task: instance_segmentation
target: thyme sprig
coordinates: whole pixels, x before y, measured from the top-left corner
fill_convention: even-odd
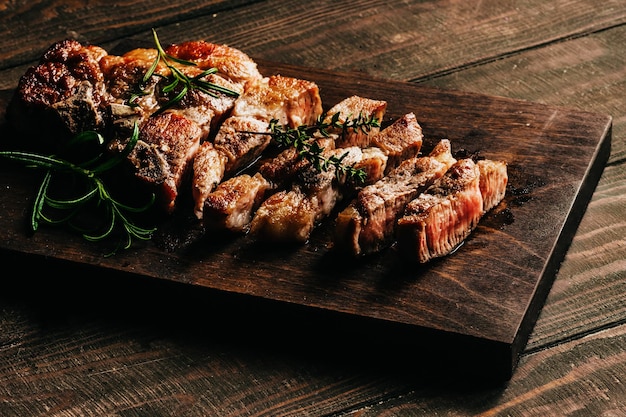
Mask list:
[[[196,89],[217,98],[219,93],[234,97],[240,96],[238,92],[214,83],[205,80],[204,77],[219,72],[215,67],[207,69],[192,77],[184,74],[176,64],[180,64],[186,66],[198,66],[195,62],[181,59],[173,56],[166,53],[160,42],[156,31],[152,29],[153,38],[157,52],[157,56],[149,69],[144,75],[136,91],[132,93],[128,101],[130,105],[137,105],[137,99],[150,93],[146,89],[149,82],[153,75],[164,78],[166,85],[163,86],[161,91],[167,96],[174,94],[166,103],[162,104],[159,108],[153,115],[161,113],[179,103],[191,90]],[[156,73],[159,63],[163,63],[171,72],[171,76],[166,76]],[[180,90],[176,90],[180,85]]]
[[[41,224],[60,225],[64,224],[80,232],[86,240],[94,242],[105,240],[119,232],[123,232],[118,245],[109,255],[116,253],[120,248],[129,249],[134,239],[149,240],[156,229],[142,227],[135,224],[128,214],[146,212],[156,199],[153,193],[145,205],[136,207],[125,204],[113,197],[101,175],[118,165],[132,150],[138,139],[138,128],[136,124],[132,136],[123,151],[114,155],[106,155],[101,152],[83,163],[75,163],[57,156],[18,151],[1,151],[0,156],[19,162],[30,168],[36,168],[45,170],[44,176],[35,198],[30,218],[30,227],[35,233]],[[78,195],[65,198],[53,197],[51,193],[51,185],[56,177],[61,177],[78,188],[78,183],[83,185],[76,191]],[[94,207],[100,209],[104,214],[104,221],[99,227],[87,229],[76,224],[75,219]],[[74,136],[66,145],[66,149],[95,142],[100,148],[105,142],[100,133],[93,131],[85,131]]]
[[[344,160],[348,154],[348,151],[339,156],[324,157],[324,149],[315,139],[316,134],[327,138],[331,129],[339,129],[344,136],[351,129],[368,134],[373,127],[380,127],[380,121],[373,117],[367,117],[361,113],[355,118],[348,117],[342,122],[340,113],[335,113],[328,121],[320,116],[314,125],[301,125],[295,128],[280,124],[278,120],[272,119],[269,125],[269,133],[276,144],[281,147],[294,147],[298,153],[299,157],[306,159],[319,171],[327,171],[333,166],[338,178],[343,177],[361,183],[365,182],[367,175],[364,169],[359,169],[352,165],[344,165]]]

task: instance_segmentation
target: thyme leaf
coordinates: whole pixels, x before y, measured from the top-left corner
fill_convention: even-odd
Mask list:
[[[129,249],[134,240],[149,240],[156,228],[137,226],[128,214],[145,212],[150,208],[155,200],[155,194],[151,195],[145,205],[136,207],[123,203],[113,196],[101,175],[118,165],[133,149],[138,139],[139,131],[136,123],[131,138],[122,152],[111,155],[100,152],[97,156],[79,163],[72,162],[56,155],[47,155],[18,151],[1,151],[0,156],[24,164],[27,168],[43,169],[45,172],[34,201],[30,218],[30,227],[34,233],[39,229],[40,224],[65,225],[80,232],[87,241],[100,241],[121,233],[120,241],[115,249],[106,256],[114,255],[119,248]],[[104,227],[100,226],[90,229],[79,226],[74,220],[81,214],[92,213],[94,208],[105,217]],[[88,131],[76,135],[66,143],[66,148],[72,148],[88,142],[95,142],[100,148],[104,141],[100,133]],[[76,188],[71,190],[72,197],[57,197],[52,195],[51,184],[59,177]]]
[[[335,113],[327,122],[321,115],[313,125],[301,125],[295,128],[280,124],[278,120],[272,119],[269,125],[269,133],[277,145],[281,147],[294,147],[298,153],[299,157],[306,159],[319,171],[327,171],[333,166],[338,178],[344,176],[348,179],[361,183],[365,182],[367,174],[364,169],[358,169],[351,165],[347,165],[343,163],[348,151],[340,156],[324,157],[324,149],[315,139],[316,133],[326,138],[330,135],[329,130],[338,128],[344,136],[350,129],[360,131],[367,134],[375,127],[380,127],[380,121],[373,117],[367,117],[361,113],[355,118],[349,116],[342,122],[339,113]]]

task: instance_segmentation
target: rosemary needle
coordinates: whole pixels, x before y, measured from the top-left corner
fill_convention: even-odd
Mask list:
[[[100,241],[114,236],[119,231],[122,236],[116,249],[108,255],[114,254],[119,248],[129,249],[134,239],[149,240],[156,229],[152,227],[146,228],[135,225],[128,214],[146,212],[156,199],[153,193],[145,205],[136,207],[123,203],[112,196],[105,182],[100,175],[117,166],[133,149],[138,139],[138,128],[136,124],[132,136],[122,152],[112,155],[100,153],[95,157],[81,163],[75,163],[57,156],[17,151],[0,151],[0,156],[19,162],[30,168],[36,168],[45,170],[44,176],[35,198],[30,218],[30,226],[33,232],[37,231],[41,224],[59,225],[64,224],[81,232],[83,237],[89,241]],[[82,190],[72,190],[79,194],[68,198],[53,197],[50,193],[52,181],[60,176],[71,184],[82,184]],[[99,210],[100,214],[104,216],[103,226],[90,229],[77,226],[74,221],[78,215],[95,208]],[[66,149],[94,141],[100,148],[105,142],[99,133],[88,130],[77,135],[67,142]]]
[[[182,59],[173,56],[166,53],[160,42],[156,31],[152,29],[153,38],[157,52],[157,57],[143,77],[139,87],[139,91],[132,94],[129,100],[130,105],[135,104],[136,99],[141,96],[147,94],[144,88],[153,75],[157,75],[164,78],[166,84],[161,90],[167,97],[171,94],[175,94],[175,96],[170,98],[152,114],[157,115],[172,107],[181,101],[191,90],[196,89],[216,98],[219,93],[234,97],[238,97],[239,93],[235,91],[211,82],[205,80],[204,78],[211,74],[217,73],[217,68],[210,68],[203,71],[199,74],[191,77],[183,73],[175,64],[179,64],[185,66],[198,66],[195,62]],[[166,76],[155,74],[156,70],[161,62],[170,70],[171,76]],[[180,87],[180,89],[176,94],[176,89]]]

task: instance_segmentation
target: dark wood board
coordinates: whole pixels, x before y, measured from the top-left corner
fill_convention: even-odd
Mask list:
[[[30,236],[25,220],[37,186],[33,178],[5,166],[0,169],[0,250],[127,274],[204,287],[221,295],[233,295],[233,302],[268,302],[283,312],[267,328],[284,328],[287,339],[290,331],[311,332],[311,338],[330,337],[330,333],[311,324],[323,317],[325,326],[332,322],[334,343],[349,343],[361,346],[381,343],[388,346],[404,348],[404,357],[420,366],[426,362],[448,372],[502,379],[510,378],[554,278],[610,154],[611,117],[581,111],[491,96],[425,88],[414,84],[371,79],[359,74],[344,74],[276,64],[261,63],[263,74],[279,73],[317,81],[326,108],[352,93],[388,101],[387,120],[414,111],[425,132],[425,153],[438,139],[449,138],[455,151],[463,149],[490,158],[508,161],[510,182],[504,202],[485,216],[471,237],[452,255],[425,265],[408,264],[400,259],[392,247],[376,256],[355,260],[339,256],[331,248],[332,219],[317,229],[306,245],[285,247],[259,244],[248,237],[229,238],[208,236],[187,249],[168,253],[150,242],[106,258],[101,248],[63,230],[44,229]],[[300,319],[295,329],[288,313],[297,311]],[[335,340],[343,333],[345,340]]]

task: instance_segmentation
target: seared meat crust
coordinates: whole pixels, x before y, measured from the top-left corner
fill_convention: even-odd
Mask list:
[[[344,210],[340,212],[336,220],[335,233],[335,246],[338,250],[348,252],[355,256],[369,254],[377,252],[391,244],[395,236],[395,226],[397,219],[402,213],[406,204],[426,188],[437,178],[443,175],[448,168],[456,161],[451,154],[450,144],[448,140],[442,140],[433,150],[429,156],[411,158],[404,161],[386,176],[373,184],[363,188]]]
[[[434,258],[445,256],[452,251],[467,238],[477,225],[483,214],[483,201],[480,189],[480,170],[471,159],[462,159],[453,165],[444,176],[435,181],[424,193],[407,204],[404,215],[398,220],[397,229],[398,246],[400,253],[409,259],[424,263]]]
[[[7,116],[9,120],[18,131],[31,135],[37,133],[42,125],[53,127],[55,133],[64,138],[84,130],[101,129],[104,125],[104,114],[101,105],[107,101],[107,92],[105,88],[104,77],[99,66],[99,60],[108,53],[98,46],[84,46],[75,40],[64,40],[54,44],[45,52],[37,65],[29,68],[19,81],[17,88],[7,109]]]

